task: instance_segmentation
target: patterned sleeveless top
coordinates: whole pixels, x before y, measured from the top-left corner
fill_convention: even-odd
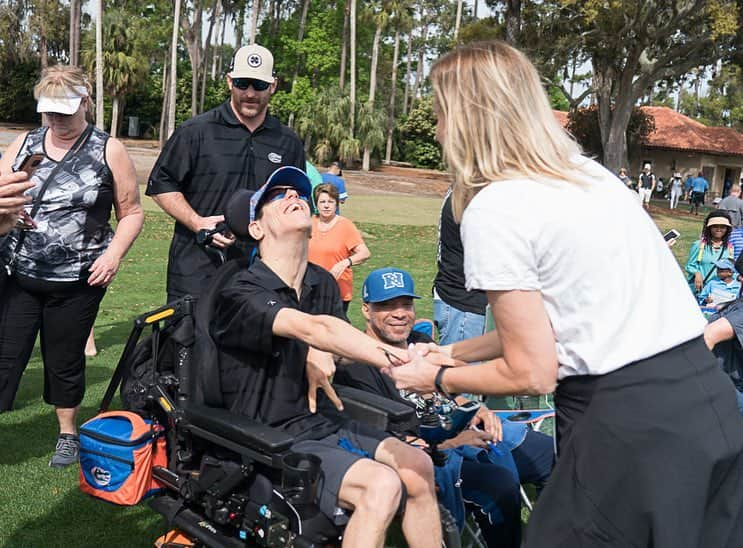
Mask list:
[[[20,275],[48,281],[78,281],[89,276],[88,268],[106,250],[114,234],[109,222],[113,202],[113,175],[105,160],[105,148],[109,135],[95,128],[77,152],[60,167],[44,194],[40,208],[34,219],[38,225],[37,229],[28,231],[21,248],[15,258],[15,271]],[[28,155],[38,153],[45,154],[44,139],[48,127],[42,127],[28,133],[12,167],[18,169],[23,159]],[[26,193],[35,199],[46,178],[58,163],[46,156],[30,179],[38,184]],[[14,229],[3,242],[1,255],[6,264],[15,247],[20,231]]]

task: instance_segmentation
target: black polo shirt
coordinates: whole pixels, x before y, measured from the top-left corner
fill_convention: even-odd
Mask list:
[[[460,225],[456,223],[453,215],[450,190],[445,196],[440,215],[437,264],[438,270],[434,282],[434,286],[439,297],[448,304],[462,311],[484,315],[487,304],[487,295],[482,291],[476,290],[470,291],[466,290],[463,260],[463,245],[460,234]]]
[[[325,314],[345,319],[337,283],[327,271],[313,264],[309,264],[303,282],[301,298],[259,259],[248,268],[240,270],[218,295],[211,332],[219,351],[220,377],[225,406],[234,413],[250,417],[262,423],[285,430],[300,439],[319,439],[337,430],[340,425],[320,415],[309,413],[307,396],[308,386],[305,371],[308,345],[297,340],[276,336],[272,334],[273,323],[279,310],[289,307],[314,315]]]
[[[183,123],[168,140],[153,168],[148,181],[146,195],[155,195],[179,191],[199,216],[223,215],[225,203],[237,189],[256,189],[263,185],[270,175],[279,167],[291,165],[306,170],[303,144],[292,130],[283,125],[274,117],[267,115],[264,124],[251,133],[236,117],[228,100],[219,106]],[[168,293],[170,299],[189,294],[198,297],[220,263],[195,244],[194,233],[176,221],[168,262]],[[231,250],[230,257],[234,258],[245,252],[245,246],[238,246]]]

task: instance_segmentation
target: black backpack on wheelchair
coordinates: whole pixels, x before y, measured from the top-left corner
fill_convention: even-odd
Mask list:
[[[340,544],[342,532],[321,513],[314,502],[318,471],[316,457],[291,452],[293,439],[290,435],[219,407],[221,395],[216,347],[209,334],[210,313],[217,291],[245,262],[229,261],[218,272],[211,287],[197,305],[188,297],[138,317],[102,403],[101,410],[105,412],[120,382],[122,403],[128,408],[156,421],[166,428],[168,451],[168,467],[154,467],[153,475],[164,487],[163,493],[150,500],[150,506],[164,516],[170,526],[181,531],[198,545],[217,547],[331,546]],[[403,404],[351,388],[337,387],[348,416],[382,429],[397,432],[407,431],[416,421],[413,411]],[[450,516],[443,521],[448,547],[459,546],[458,532]],[[148,326],[152,333],[138,341]]]

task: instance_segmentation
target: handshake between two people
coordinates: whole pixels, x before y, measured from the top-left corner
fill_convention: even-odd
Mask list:
[[[392,349],[379,346],[379,351],[384,353],[389,364],[380,371],[394,380],[397,389],[423,394],[427,394],[437,390],[436,381],[441,367],[457,367],[467,363],[452,358],[449,353],[450,346],[442,346],[432,343],[424,343],[410,344],[407,349]],[[332,354],[310,347],[308,354],[306,374],[309,382],[309,404],[311,413],[316,411],[316,393],[318,388],[322,389],[337,408],[342,411],[342,404],[332,386],[332,379],[335,372],[335,363]]]

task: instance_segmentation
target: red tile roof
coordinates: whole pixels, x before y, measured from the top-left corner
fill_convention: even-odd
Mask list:
[[[654,107],[648,106],[642,108],[644,112],[654,117],[656,130],[648,136],[647,147],[654,148],[695,151],[720,155],[730,155],[743,156],[743,134],[731,128],[719,127],[708,127],[667,107]]]
[[[644,112],[653,116],[656,130],[648,136],[646,147],[653,148],[692,151],[720,155],[743,156],[743,134],[731,128],[719,127],[709,127],[667,107],[660,107],[647,106],[641,107]],[[555,117],[562,126],[566,127],[568,123],[568,112],[553,110]]]

